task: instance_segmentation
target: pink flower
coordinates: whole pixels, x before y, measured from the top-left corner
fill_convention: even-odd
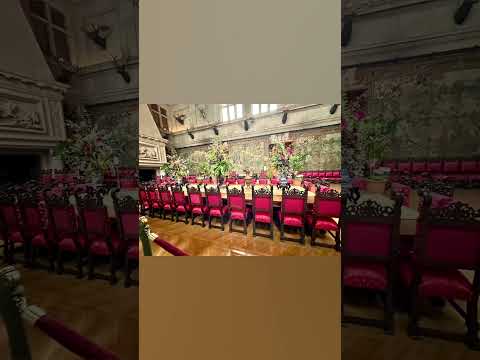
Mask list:
[[[364,112],[360,110],[354,113],[355,116],[358,121],[362,121],[365,117],[366,116],[365,112]]]

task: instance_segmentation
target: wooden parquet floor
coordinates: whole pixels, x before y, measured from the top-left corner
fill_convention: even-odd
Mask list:
[[[28,302],[44,308],[50,315],[63,322],[79,333],[115,353],[123,360],[138,360],[139,332],[139,296],[138,287],[124,288],[122,283],[112,286],[105,281],[97,280],[77,279],[71,275],[60,275],[49,273],[43,270],[31,270],[18,266],[22,274],[22,282],[25,288]],[[36,329],[27,326],[27,332],[30,344],[33,360],[78,360],[78,358]],[[0,359],[4,359],[3,355],[8,353],[4,342],[0,341]]]
[[[188,225],[183,222],[173,222],[167,218],[166,220],[155,218],[149,218],[149,223],[153,232],[159,235],[159,237],[171,243],[191,255],[200,256],[338,256],[337,252],[330,248],[312,247],[310,244],[310,237],[306,236],[305,246],[292,241],[280,241],[280,231],[275,226],[274,231],[274,239],[259,237],[253,237],[253,228],[251,223],[249,224],[247,234],[233,232],[229,233],[228,226],[225,227],[225,231],[216,228],[208,229],[208,223],[203,229],[201,225]],[[155,256],[161,256],[168,255],[165,251],[153,243],[153,252]],[[334,244],[333,238],[328,234],[321,238],[317,237],[317,241],[321,241],[330,244]],[[299,236],[296,234],[287,234],[292,237]],[[263,230],[266,234],[269,230]]]

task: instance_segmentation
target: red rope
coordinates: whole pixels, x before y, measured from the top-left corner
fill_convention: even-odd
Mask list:
[[[154,241],[154,242],[169,253],[175,256],[190,256],[189,254],[181,250],[170,243],[157,237]]]

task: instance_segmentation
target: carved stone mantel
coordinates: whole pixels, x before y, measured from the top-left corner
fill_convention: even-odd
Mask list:
[[[139,141],[139,167],[159,170],[161,165],[167,162],[166,155],[166,146],[168,141],[164,139],[159,139],[141,135]]]

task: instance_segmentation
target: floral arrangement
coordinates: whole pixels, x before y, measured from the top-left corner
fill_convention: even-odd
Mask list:
[[[280,142],[273,144],[270,156],[270,161],[273,167],[281,177],[295,176],[296,172],[303,170],[307,161],[308,161],[311,156],[311,147],[313,140],[312,136],[298,139],[295,143],[288,146],[285,144]]]
[[[173,149],[171,154],[167,155],[167,163],[161,166],[161,170],[162,170],[169,176],[175,179],[179,180],[188,175],[189,171],[189,161],[180,155]]]
[[[209,170],[209,175],[217,177],[223,177],[227,175],[233,168],[233,164],[230,158],[229,153],[229,148],[227,143],[217,138],[209,147],[206,153],[206,159],[208,164]]]
[[[86,178],[87,181],[97,182],[102,177],[105,172],[113,167],[118,160],[118,156],[125,150],[115,148],[116,140],[113,134],[105,130],[99,129],[97,124],[91,118],[84,108],[78,108],[74,114],[76,122],[65,118],[65,123],[68,137],[67,140],[58,144],[55,150],[55,155],[61,159],[66,169],[70,171],[77,171]]]

